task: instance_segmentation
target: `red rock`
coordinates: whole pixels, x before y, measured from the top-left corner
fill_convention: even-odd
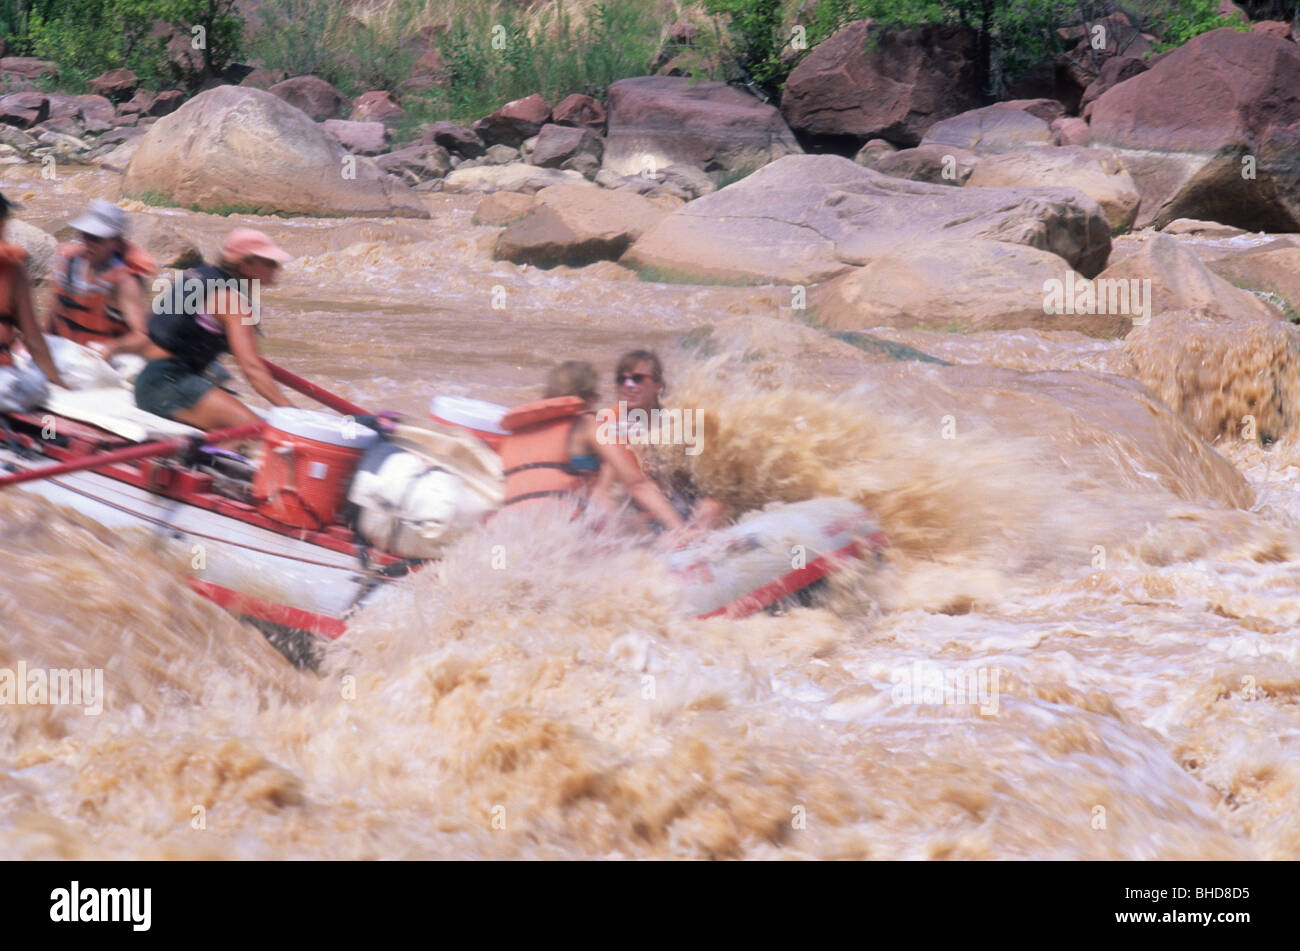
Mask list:
[[[144,111],[147,116],[160,117],[169,114],[179,108],[185,100],[185,94],[180,90],[173,89],[160,92],[154,99],[150,106]]]
[[[599,101],[590,96],[576,93],[569,95],[558,104],[553,111],[551,121],[558,125],[587,128],[598,134],[603,134],[607,120],[606,111]]]
[[[437,144],[454,154],[466,159],[475,158],[484,154],[485,150],[484,143],[476,133],[471,130],[447,121],[439,121],[426,129],[419,142],[423,145]]]
[[[153,97],[146,91],[142,89],[138,89],[128,102],[122,103],[119,107],[119,111],[123,113],[132,112],[142,115],[147,115],[153,103]]]
[[[353,122],[380,122],[391,121],[404,115],[404,111],[387,91],[369,91],[360,95],[355,101],[351,116]]]
[[[89,87],[92,93],[104,96],[116,102],[121,102],[130,99],[139,87],[140,79],[128,68],[117,68],[107,71],[89,82]]]
[[[475,122],[472,127],[486,145],[503,144],[517,148],[527,139],[538,133],[540,129],[551,117],[551,108],[539,94],[534,94],[508,103],[495,112]]]
[[[21,128],[29,128],[47,120],[50,115],[50,104],[45,94],[37,92],[17,92],[0,96],[0,122]]]
[[[866,140],[877,136],[901,145],[917,145],[926,129],[935,122],[981,104],[974,32],[957,26],[942,26],[900,31],[874,30],[866,19],[849,24],[810,52],[789,76],[780,108],[790,128],[801,137]]]
[[[559,168],[569,159],[583,152],[590,154],[597,163],[602,155],[602,144],[600,138],[589,130],[575,127],[546,124],[540,131],[527,160],[530,164],[542,167]]]
[[[363,154],[375,155],[385,152],[388,146],[388,133],[383,123],[375,121],[366,122],[334,119],[329,119],[321,123],[323,130],[335,138],[346,149]]]
[[[338,117],[346,111],[348,104],[346,98],[333,86],[320,78],[312,76],[298,76],[271,86],[268,91],[306,113],[313,119],[320,120]]]
[[[49,118],[53,119],[70,118],[79,118],[81,107],[77,96],[65,93],[54,92],[45,94],[48,102]]]
[[[6,57],[0,58],[0,73],[11,74],[30,80],[35,80],[57,75],[58,69],[57,64],[51,61],[32,57]]]
[[[1252,230],[1283,232],[1300,230],[1300,74],[1300,46],[1272,35],[1224,28],[1197,36],[1159,61],[1156,66],[1108,90],[1092,104],[1092,142],[1126,150],[1120,157],[1137,183],[1143,199],[1136,226],[1157,225],[1182,217],[1216,221]],[[1253,165],[1254,178],[1242,173]]]
[[[603,167],[620,174],[639,174],[650,165],[659,168],[678,163],[693,165],[707,170],[753,170],[783,156],[803,151],[777,109],[740,90],[721,82],[693,82],[686,78],[654,76],[623,79],[610,85],[607,96],[608,124]]]
[[[1036,98],[1034,99],[1017,99],[1004,101],[1002,105],[1019,109],[1049,123],[1065,115],[1066,110],[1064,105],[1055,99],[1047,98]]]

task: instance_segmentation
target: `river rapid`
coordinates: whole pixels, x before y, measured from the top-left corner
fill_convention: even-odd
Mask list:
[[[360,614],[317,676],[295,671],[254,631],[187,591],[143,538],[117,534],[16,491],[0,496],[0,668],[103,668],[104,712],[44,705],[0,706],[0,858],[941,858],[1300,859],[1300,445],[1288,430],[1267,449],[1232,426],[1212,445],[1134,379],[1176,341],[1147,333],[1142,346],[1061,332],[942,333],[880,330],[895,346],[854,346],[805,325],[788,289],[647,284],[614,264],[543,271],[490,260],[496,229],[471,225],[475,196],[429,195],[430,221],[228,218],[130,204],[131,213],[163,216],[210,252],[236,223],[259,226],[297,257],[263,298],[267,356],[362,405],[423,415],[436,393],[514,403],[534,398],[547,368],[562,359],[592,360],[611,398],[613,362],[624,349],[649,346],[665,357],[671,405],[704,410],[703,452],[674,459],[737,514],[774,502],[842,494],[872,509],[892,542],[885,564],[840,575],[818,607],[736,621],[683,619],[664,571],[643,549],[585,537],[580,526],[501,518],[454,545],[441,567],[405,580]],[[117,177],[107,171],[76,171],[57,183],[11,168],[4,188],[31,222],[53,230],[93,197],[116,197]],[[1264,373],[1287,393],[1295,370],[1286,357],[1247,351],[1205,369],[1197,386],[1214,395],[1236,374]],[[1231,422],[1251,410],[1219,400],[1214,411]]]

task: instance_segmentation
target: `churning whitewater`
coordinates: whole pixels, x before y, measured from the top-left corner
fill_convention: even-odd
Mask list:
[[[435,394],[467,396],[512,405],[534,398],[547,368],[570,357],[594,362],[609,399],[614,359],[627,348],[652,347],[666,360],[667,405],[701,413],[699,448],[652,446],[737,514],[824,495],[851,498],[875,514],[891,543],[884,561],[838,574],[815,606],[735,620],[686,620],[664,568],[648,551],[569,523],[507,513],[455,543],[440,564],[386,589],[329,649],[321,676],[295,671],[257,632],[190,592],[149,537],[111,531],[19,491],[0,496],[0,670],[102,670],[102,713],[59,702],[0,705],[0,858],[955,858],[1300,859],[1300,573],[1300,453],[1284,417],[1254,419],[1275,438],[1266,449],[1239,429],[1262,399],[1229,383],[1263,369],[1281,399],[1299,391],[1293,337],[1230,349],[1196,378],[1159,376],[1187,346],[1187,329],[1153,321],[1123,341],[1053,331],[891,332],[888,344],[865,349],[805,325],[787,289],[651,284],[612,264],[544,271],[490,260],[495,229],[471,224],[474,196],[433,195],[431,221],[230,218],[126,204],[133,215],[163,217],[211,250],[234,224],[257,226],[297,256],[262,302],[267,356],[363,405],[424,416]],[[9,186],[33,223],[54,226],[113,185],[105,172],[79,171],[57,186],[18,171]]]

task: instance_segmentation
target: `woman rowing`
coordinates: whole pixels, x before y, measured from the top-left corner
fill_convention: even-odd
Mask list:
[[[63,381],[52,360],[36,319],[32,302],[32,282],[26,266],[27,254],[22,248],[2,240],[13,205],[0,194],[0,412],[25,412],[38,406],[48,396],[48,383],[63,386]],[[17,337],[21,337],[32,358],[32,364],[23,367],[15,366],[10,349]]]
[[[148,362],[135,381],[135,397],[139,408],[207,430],[258,422],[252,410],[205,375],[222,354],[232,353],[251,387],[274,406],[291,406],[260,356],[254,331],[261,314],[245,291],[256,288],[253,299],[260,299],[260,288],[273,285],[280,265],[292,258],[264,234],[253,229],[238,228],[226,238],[218,266],[203,266],[185,272],[182,289],[170,295],[159,295],[148,323],[149,344],[142,353]]]
[[[597,439],[595,408],[598,397],[596,372],[589,362],[568,361],[553,369],[548,375],[543,400],[512,409],[501,421],[509,434],[501,445],[506,507],[562,502],[583,506],[599,472],[623,486],[629,496],[665,528],[683,530],[684,520],[654,483],[645,477],[632,457],[615,444]]]

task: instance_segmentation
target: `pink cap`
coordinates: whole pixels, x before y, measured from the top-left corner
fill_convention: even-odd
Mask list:
[[[291,260],[292,256],[279,247],[265,233],[249,228],[238,228],[231,232],[222,246],[222,256],[226,261],[235,262],[252,257],[258,257],[281,263]]]

